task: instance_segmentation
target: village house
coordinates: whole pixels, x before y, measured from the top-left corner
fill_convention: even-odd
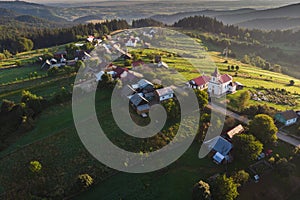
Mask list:
[[[276,120],[282,123],[286,126],[289,126],[295,124],[297,122],[298,116],[296,112],[292,110],[287,110],[289,111],[286,111],[279,113],[276,114],[275,117]]]
[[[91,55],[85,51],[81,50],[76,50],[75,55],[75,60],[86,60],[92,57],[91,56]]]
[[[137,114],[141,115],[145,113],[148,113],[150,109],[149,102],[149,101],[142,96],[144,94],[138,93],[134,94],[130,99],[130,103],[134,109],[137,113]]]
[[[59,63],[55,58],[51,58],[53,59],[48,60],[47,59],[41,67],[41,69],[47,70],[51,69],[55,67],[59,67],[58,68],[66,66],[66,59],[62,58]]]
[[[155,88],[154,90],[154,85],[149,81],[145,79],[141,79],[137,84],[133,84],[131,87],[138,92],[140,92],[144,94],[154,92]]]
[[[89,42],[93,42],[95,37],[90,35],[89,37],[88,35],[87,41]]]
[[[233,79],[230,75],[226,74],[222,75],[219,73],[218,68],[216,68],[208,84],[208,91],[211,96],[222,96],[228,93],[234,93],[236,90],[236,86],[234,82],[233,84]]]
[[[229,162],[231,159],[229,154],[233,147],[233,145],[228,141],[222,137],[220,136],[218,136],[214,138],[205,142],[204,143],[204,144],[207,148],[212,150],[213,154],[213,158],[214,162],[218,164],[222,164],[224,162]]]
[[[172,88],[170,87],[165,87],[167,88],[157,89],[155,92],[160,102],[170,99],[174,98],[174,92]]]
[[[131,38],[126,42],[125,46],[128,47],[136,47],[137,45],[137,40],[135,38]]]
[[[210,77],[208,76],[202,75],[204,76],[201,76],[192,80],[187,83],[188,87],[195,89],[203,90],[208,88],[208,83],[210,79]]]
[[[106,73],[110,75],[114,78],[116,76],[116,72],[112,71],[108,72],[101,71],[95,74],[95,76],[97,81],[102,81],[102,76]]]

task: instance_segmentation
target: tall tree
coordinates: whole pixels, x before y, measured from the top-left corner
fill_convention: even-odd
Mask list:
[[[233,143],[235,148],[234,151],[234,156],[246,162],[250,162],[254,160],[259,156],[263,149],[263,145],[261,142],[257,141],[253,135],[245,134],[239,134],[241,135],[236,135],[233,139]]]
[[[278,131],[278,130],[275,124],[274,125],[274,121],[270,116],[263,114],[259,114],[258,116],[257,114],[251,122],[250,121],[249,132],[252,134],[259,140],[264,144],[269,144],[273,143],[277,141],[277,137],[276,135]]]
[[[242,93],[241,94],[239,97],[237,101],[238,108],[241,110],[242,110],[248,105],[251,95],[250,97],[250,92],[248,91],[246,91]]]
[[[228,200],[232,200],[236,199],[239,194],[237,190],[238,186],[238,184],[236,184],[232,178],[228,178],[225,174],[217,177],[212,186],[212,195],[214,200],[224,200],[224,199]]]
[[[199,109],[202,110],[208,105],[208,96],[207,92],[199,90],[194,90],[198,101]]]

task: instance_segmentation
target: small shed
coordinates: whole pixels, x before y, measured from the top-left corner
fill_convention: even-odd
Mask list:
[[[243,126],[241,124],[239,125],[227,132],[227,135],[231,140],[235,135],[240,134],[245,130]]]

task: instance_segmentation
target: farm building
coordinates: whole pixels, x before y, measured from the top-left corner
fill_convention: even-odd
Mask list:
[[[137,84],[132,85],[132,88],[138,91],[139,92],[141,92],[145,94],[145,93],[149,93],[154,91],[154,85],[149,81],[145,79],[141,79]]]
[[[130,103],[135,110],[136,110],[137,114],[141,115],[141,114],[149,112],[150,108],[149,103],[148,105],[149,101],[142,96],[144,94],[139,94],[137,93],[130,98]]]
[[[278,113],[275,115],[275,119],[280,122],[287,126],[289,126],[295,124],[297,122],[298,116],[296,112],[292,110],[287,110],[289,111],[283,111],[285,112]]]
[[[229,131],[228,130],[227,135],[231,140],[235,135],[243,133],[245,129],[244,128],[242,125],[239,125]]]
[[[158,89],[156,90],[156,94],[159,99],[160,102],[170,99],[172,99],[174,96],[174,92],[172,88],[170,87],[165,87],[167,88]]]

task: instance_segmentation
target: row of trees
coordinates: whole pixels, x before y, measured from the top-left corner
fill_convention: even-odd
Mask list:
[[[239,194],[238,192],[238,188],[248,182],[249,178],[250,177],[248,173],[243,170],[234,173],[229,177],[228,178],[225,174],[219,176],[213,180],[209,181],[209,183],[207,183],[201,180],[197,183],[194,186],[192,195],[192,199],[195,200],[212,200],[210,199],[219,200],[232,200],[236,199]]]

